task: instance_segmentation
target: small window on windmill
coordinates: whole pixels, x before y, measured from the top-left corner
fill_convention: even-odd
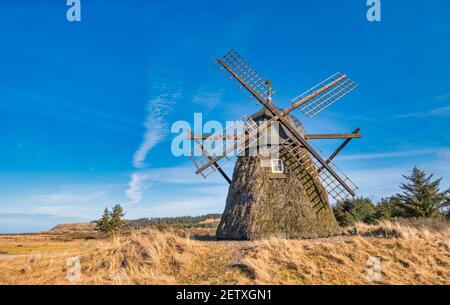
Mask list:
[[[272,173],[284,173],[284,164],[282,160],[280,159],[272,159]]]

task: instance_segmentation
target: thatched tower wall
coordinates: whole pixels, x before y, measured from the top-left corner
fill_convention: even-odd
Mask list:
[[[340,230],[327,199],[326,191],[320,186],[315,185],[312,193],[320,192],[321,201],[313,200],[311,196],[311,190],[307,190],[296,172],[286,165],[284,175],[277,175],[272,173],[271,168],[261,167],[261,157],[240,157],[237,161],[233,175],[232,183],[228,193],[225,210],[217,231],[217,239],[230,239],[245,240],[265,238],[273,235],[289,238],[310,238],[336,235]],[[312,194],[317,197],[320,194]]]
[[[327,193],[318,180],[316,173],[316,179],[298,163],[287,150],[280,145],[279,158],[284,162],[284,172],[275,174],[270,166],[262,166],[262,161],[271,162],[267,157],[253,156],[238,157],[234,170],[233,175],[226,202],[226,206],[217,231],[217,239],[235,239],[242,240],[263,238],[275,235],[291,238],[309,238],[336,235],[339,231],[339,227],[330,207]],[[271,119],[272,115],[264,106],[261,110],[252,115],[251,119],[257,122]],[[304,129],[299,120],[292,116],[288,116],[289,123],[296,128],[300,134],[304,134]],[[292,135],[281,126],[278,131],[280,143],[284,140],[291,139]],[[302,153],[308,161],[308,153],[305,149]]]

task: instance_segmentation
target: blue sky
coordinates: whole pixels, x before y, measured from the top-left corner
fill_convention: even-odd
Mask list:
[[[172,157],[170,125],[177,120],[193,121],[193,112],[203,112],[204,120],[236,120],[259,109],[238,88],[213,66],[214,60],[232,48],[237,50],[278,89],[273,101],[285,108],[291,99],[337,71],[345,72],[361,86],[312,120],[296,112],[309,133],[351,132],[355,127],[362,127],[363,139],[352,142],[336,160],[337,165],[360,187],[359,194],[375,199],[397,193],[402,177],[416,165],[443,178],[442,188],[450,187],[450,3],[446,1],[382,1],[382,21],[371,23],[366,20],[367,7],[364,0],[340,1],[244,1],[82,1],[81,22],[67,22],[65,0],[33,2],[2,1],[0,5],[0,126],[2,131],[0,145],[0,232],[44,231],[56,223],[97,219],[105,207],[120,202],[130,218],[203,214],[223,211],[228,186],[219,175],[205,181],[194,174],[190,159]],[[338,143],[318,141],[318,145],[330,153]],[[231,173],[232,163],[226,170]]]

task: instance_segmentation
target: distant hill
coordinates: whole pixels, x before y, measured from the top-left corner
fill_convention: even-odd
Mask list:
[[[208,215],[194,216],[168,217],[156,218],[143,218],[135,220],[126,220],[125,229],[128,230],[159,226],[163,225],[178,228],[216,228],[220,220],[221,214],[206,214]],[[89,222],[85,222],[64,224],[59,224],[48,231],[48,233],[64,235],[91,235],[95,233],[96,221]]]
[[[77,223],[63,224],[59,224],[54,227],[47,232],[53,233],[62,234],[84,233],[91,233],[95,230],[96,224],[96,222],[92,221],[94,222],[83,222]]]

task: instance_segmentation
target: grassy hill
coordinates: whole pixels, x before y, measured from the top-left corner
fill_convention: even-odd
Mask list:
[[[183,230],[167,230],[161,231],[151,228],[129,231],[119,236],[99,241],[87,241],[68,252],[32,254],[0,259],[0,283],[48,284],[59,283],[69,283],[66,276],[68,259],[75,256],[81,260],[81,283],[86,284],[102,283],[111,284],[177,283],[198,284],[264,284],[268,283],[289,284],[450,284],[450,226],[446,223],[430,226],[425,222],[415,223],[382,222],[376,225],[358,224],[345,230],[343,235],[331,238],[304,240],[288,240],[278,237],[257,241],[205,241],[193,239]],[[368,277],[370,258],[379,258],[381,275],[378,281],[372,281]]]

